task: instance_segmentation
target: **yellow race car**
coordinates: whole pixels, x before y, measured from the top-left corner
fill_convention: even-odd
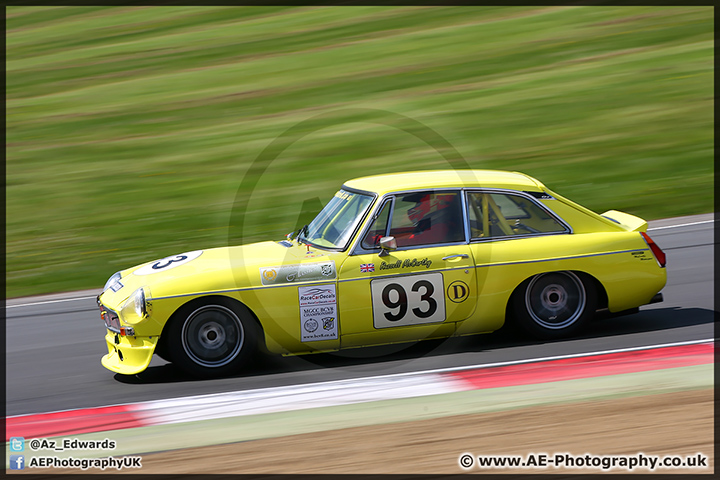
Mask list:
[[[554,338],[574,334],[600,309],[618,314],[636,310],[641,305],[662,301],[660,291],[666,283],[665,255],[646,233],[647,223],[636,216],[612,210],[599,215],[547,189],[542,183],[522,173],[484,170],[452,170],[402,173],[364,177],[346,182],[311,223],[285,240],[186,252],[117,272],[109,279],[97,301],[105,324],[108,353],[101,360],[106,369],[123,374],[135,374],[146,369],[154,352],[194,376],[214,376],[232,373],[259,350],[280,354],[300,354],[496,331],[509,319],[537,338]]]

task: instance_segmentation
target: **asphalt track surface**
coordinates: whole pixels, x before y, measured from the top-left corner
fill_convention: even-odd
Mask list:
[[[197,380],[186,376],[156,356],[146,371],[134,376],[115,375],[100,365],[100,358],[107,352],[104,340],[105,331],[92,292],[65,295],[8,300],[6,312],[6,387],[6,412],[7,416],[129,403],[168,398],[428,370],[638,347],[714,338],[714,256],[712,214],[650,222],[649,234],[668,256],[668,282],[663,291],[665,302],[642,307],[637,314],[592,322],[582,335],[566,340],[547,342],[520,339],[503,329],[491,334],[391,346],[356,349],[341,352],[293,357],[265,357],[234,377],[209,380]]]

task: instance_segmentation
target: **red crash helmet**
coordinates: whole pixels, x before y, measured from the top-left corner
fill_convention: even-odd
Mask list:
[[[415,225],[421,220],[431,214],[449,206],[454,198],[454,194],[426,194],[419,199],[414,207],[408,210],[408,217]]]

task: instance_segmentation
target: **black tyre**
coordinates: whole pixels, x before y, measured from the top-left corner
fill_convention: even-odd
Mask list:
[[[196,377],[207,378],[227,375],[236,372],[256,350],[260,336],[260,328],[250,313],[244,306],[224,298],[211,298],[206,300],[193,302],[183,307],[175,314],[169,327],[169,350],[173,363],[186,372]]]
[[[542,339],[550,339],[566,337],[575,333],[585,324],[595,311],[596,299],[596,294],[591,282],[584,282],[578,274],[568,271],[539,274],[522,283],[514,294],[513,303],[514,317],[521,328],[534,337]]]
[[[173,362],[169,351],[167,343],[165,334],[159,338],[158,342],[154,351],[155,355],[168,362]]]

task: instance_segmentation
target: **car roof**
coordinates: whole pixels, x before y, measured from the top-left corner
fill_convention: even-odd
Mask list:
[[[526,191],[543,191],[544,185],[535,179],[522,173],[496,170],[433,170],[395,173],[362,177],[347,181],[344,185],[352,189],[374,192],[381,195],[392,192],[412,190],[452,188],[499,188]]]

